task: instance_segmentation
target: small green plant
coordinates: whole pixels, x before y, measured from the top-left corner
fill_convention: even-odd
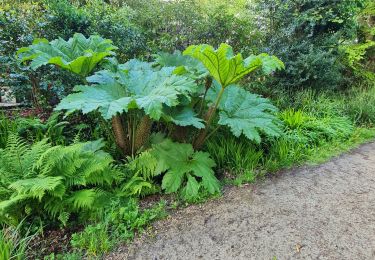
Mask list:
[[[359,125],[364,125],[373,126],[375,123],[375,106],[373,105],[375,101],[375,85],[368,88],[353,88],[348,94],[348,98],[345,98],[345,101],[343,105],[343,108],[346,114],[351,118]]]
[[[112,241],[110,240],[108,227],[106,223],[101,223],[94,225],[88,225],[82,232],[73,234],[71,241],[71,245],[75,248],[81,251],[84,250],[87,255],[92,256],[98,256],[109,251],[112,247]]]
[[[234,179],[233,183],[238,186],[242,185],[246,183],[252,183],[256,181],[257,176],[254,172],[250,171],[246,171],[244,172],[238,176],[236,177],[238,178]]]
[[[161,202],[150,209],[141,210],[136,199],[130,199],[125,201],[119,200],[112,201],[112,203],[105,208],[101,222],[93,225],[89,225],[81,232],[72,235],[71,245],[80,252],[84,252],[88,256],[94,256],[98,257],[107,252],[117,244],[121,242],[127,242],[133,239],[136,232],[142,233],[141,232],[154,221],[165,216],[165,203]]]
[[[297,129],[301,127],[309,118],[302,110],[296,110],[292,108],[293,109],[288,109],[281,112],[280,114],[280,118],[289,129]]]
[[[75,252],[68,252],[70,253],[58,254],[52,253],[49,255],[44,257],[43,260],[81,260],[83,258],[82,254]]]

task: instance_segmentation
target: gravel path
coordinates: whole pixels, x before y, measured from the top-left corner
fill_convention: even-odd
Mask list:
[[[375,143],[370,143],[322,165],[314,167],[305,167],[286,172],[260,184],[239,188],[229,188],[222,198],[200,205],[195,205],[177,212],[167,219],[155,224],[155,236],[139,239],[129,248],[121,248],[107,259],[140,259],[144,260],[181,259],[270,259],[338,259],[342,260],[375,259]]]

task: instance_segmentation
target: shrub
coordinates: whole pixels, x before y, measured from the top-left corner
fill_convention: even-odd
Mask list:
[[[283,67],[283,63],[275,57],[264,54],[249,56],[246,60],[239,54],[234,57],[232,49],[229,45],[223,44],[216,50],[209,45],[191,46],[183,53],[200,61],[202,66],[177,54],[171,56],[168,62],[164,60],[165,66],[169,62],[176,60],[180,62],[179,67],[154,67],[149,63],[132,60],[124,64],[119,64],[113,58],[107,65],[108,70],[102,70],[84,80],[92,84],[91,86],[83,85],[75,87],[76,93],[71,94],[60,103],[57,109],[61,110],[65,109],[70,113],[78,109],[86,113],[99,110],[104,119],[111,119],[116,142],[125,155],[134,154],[147,142],[154,121],[161,121],[183,127],[192,126],[202,130],[193,142],[196,149],[201,147],[207,135],[216,111],[220,111],[218,124],[229,126],[236,136],[243,134],[248,138],[260,142],[259,130],[269,135],[278,135],[278,128],[274,117],[271,113],[276,110],[268,101],[245,91],[237,86],[231,86],[247,74],[259,69],[268,74]],[[69,62],[54,54],[58,49],[57,40],[50,43],[37,43],[28,48],[21,49],[20,54],[26,53],[22,60],[31,60],[31,65],[36,68],[46,63],[63,64],[63,67],[83,76],[93,70],[93,65],[89,70],[82,72],[82,67],[77,63],[83,56],[77,57],[73,61]],[[129,132],[127,134],[121,114],[132,114],[133,120],[127,120]],[[63,45],[70,45],[76,41],[92,41],[76,34],[72,39]],[[110,43],[100,38],[99,42],[104,45],[106,51],[114,48]],[[206,109],[205,126],[196,114],[203,113],[202,109]],[[206,58],[207,55],[211,57],[224,57],[216,63],[210,63],[210,59]],[[204,90],[192,80],[205,81],[206,86]],[[46,53],[39,48],[47,47]],[[202,94],[204,99],[196,101]],[[101,102],[97,102],[97,97],[101,97]],[[244,107],[248,108],[246,112],[242,111]],[[86,52],[83,48],[79,52]],[[199,71],[199,75],[193,74]],[[194,107],[198,103],[200,107]],[[102,58],[109,54],[105,53]]]
[[[336,89],[346,84],[345,71],[345,66],[340,61],[340,54],[339,47],[343,39],[350,41],[356,38],[357,19],[365,5],[367,1],[363,0],[349,1],[339,1],[339,2],[323,0],[309,1],[300,0],[296,1],[287,1],[274,0],[270,1],[258,1],[257,7],[257,11],[261,13],[260,23],[266,28],[265,37],[267,51],[276,55],[286,62],[286,70],[282,71],[276,75],[275,80],[271,79],[268,85],[294,89],[311,87],[317,89],[326,88]]]

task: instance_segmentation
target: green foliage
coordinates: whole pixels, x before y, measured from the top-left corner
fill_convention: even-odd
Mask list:
[[[354,80],[358,80],[371,83],[375,80],[375,73],[368,58],[367,55],[370,50],[375,47],[375,41],[368,40],[364,43],[350,44],[341,46],[341,50],[344,54],[343,61],[342,62],[346,65],[347,69],[352,71],[354,78]]]
[[[91,112],[99,108],[99,111],[105,119],[109,119],[118,113],[127,112],[131,109],[139,109],[143,110],[145,114],[149,115],[152,119],[159,120],[163,114],[163,106],[174,107],[179,104],[179,99],[183,96],[188,97],[187,94],[195,90],[195,85],[193,81],[185,77],[174,75],[171,69],[166,68],[156,71],[147,63],[133,60],[124,65],[129,67],[128,72],[120,71],[115,74],[108,71],[101,71],[94,75],[88,78],[89,82],[97,83],[96,85],[86,86],[76,86],[74,89],[75,93],[68,96],[58,105],[57,110],[65,109],[69,112],[76,110],[82,110],[83,113]],[[177,123],[182,120],[175,120]]]
[[[304,125],[307,120],[309,120],[309,118],[308,116],[304,114],[304,112],[300,110],[296,110],[292,108],[293,109],[288,109],[281,112],[280,114],[280,118],[289,129],[298,129]]]
[[[49,30],[46,32],[47,36],[54,37],[58,34],[61,38],[66,39],[72,35],[77,32],[86,34],[90,27],[91,23],[89,16],[84,10],[80,9],[73,5],[67,0],[51,0],[47,1],[43,1],[45,4],[46,11],[48,14],[46,18],[46,23],[48,23]]]
[[[66,147],[58,146],[51,146],[45,139],[30,146],[16,136],[10,134],[6,148],[1,150],[0,159],[1,164],[0,195],[0,212],[3,222],[17,223],[22,218],[29,215],[33,217],[46,215],[53,219],[59,219],[64,225],[68,221],[70,214],[75,213],[80,214],[94,212],[110,196],[110,192],[107,191],[115,181],[118,181],[121,175],[117,170],[112,167],[113,160],[111,156],[100,150],[104,144],[99,140],[94,142],[78,143]]]
[[[121,188],[121,192],[126,196],[135,196],[142,197],[146,195],[154,194],[160,191],[159,187],[153,180],[156,176],[162,174],[158,168],[158,163],[157,159],[150,150],[146,150],[136,156],[136,158],[130,160],[127,166],[130,177],[124,184]]]
[[[357,27],[357,19],[368,0],[342,1],[336,1],[318,0],[313,2],[304,0],[290,1],[270,0],[272,1],[257,1],[256,6],[256,11],[260,13],[262,26],[267,29],[264,33],[264,40],[266,41],[267,51],[276,55],[285,62],[286,69],[277,74],[275,80],[266,81],[267,86],[278,86],[281,88],[304,88],[309,87],[319,89],[326,88],[335,89],[346,84],[345,65],[340,62],[340,53],[339,49],[341,44],[346,41],[350,42],[356,39]]]
[[[260,143],[261,139],[260,132],[264,133],[268,136],[279,136],[281,132],[280,129],[280,123],[272,113],[277,111],[277,108],[270,103],[269,100],[262,98],[259,96],[251,93],[237,86],[233,85],[226,88],[222,96],[221,102],[218,107],[219,113],[219,119],[218,124],[228,126],[233,134],[238,137],[242,134],[250,140]],[[208,99],[212,102],[214,102],[220,90],[218,87],[210,88],[208,95]]]
[[[82,232],[73,234],[71,242],[72,246],[80,250],[85,250],[88,256],[94,256],[98,257],[100,254],[109,252],[110,248],[111,250],[112,242],[110,240],[108,232],[108,228],[105,223],[100,223],[94,226],[89,224]]]
[[[352,121],[345,117],[330,115],[313,116],[301,110],[288,109],[280,114],[280,118],[284,121],[285,128],[284,133],[281,138],[270,140],[269,144],[265,144],[265,148],[268,152],[267,156],[264,160],[264,167],[270,171],[275,171],[283,167],[289,167],[297,162],[305,160],[320,147],[327,145],[327,144],[347,140],[353,135],[355,129]]]
[[[178,192],[184,201],[197,202],[204,196],[220,193],[220,184],[213,171],[236,178],[232,183],[239,184],[251,182],[267,173],[287,167],[315,156],[321,158],[318,151],[339,146],[359,137],[353,122],[359,125],[372,125],[375,121],[373,88],[369,87],[373,76],[373,37],[371,5],[361,13],[368,0],[331,2],[326,0],[308,1],[208,1],[204,0],[178,1],[145,0],[109,1],[59,1],[8,2],[0,11],[0,85],[11,87],[18,101],[30,101],[36,107],[53,107],[63,98],[56,110],[68,110],[69,117],[63,119],[56,113],[46,122],[37,119],[2,116],[0,122],[0,222],[17,223],[26,216],[28,220],[58,220],[65,225],[90,221],[84,230],[73,236],[72,244],[77,252],[72,258],[99,257],[119,242],[131,240],[136,232],[141,231],[153,220],[163,215],[163,205],[142,211],[134,199],[163,191],[167,193]],[[15,244],[3,239],[7,232],[0,233],[0,251],[8,252]],[[325,92],[322,88],[336,89],[349,82],[356,83],[352,90]],[[113,158],[100,149],[108,151],[124,163],[115,167]],[[77,140],[96,140],[104,137],[109,141],[105,148],[101,140],[85,143]],[[249,81],[254,91],[250,92],[238,85]],[[281,112],[267,99],[255,94],[261,92],[281,108]],[[321,91],[312,90],[297,92],[295,88],[315,88]],[[18,62],[13,55],[20,46],[28,46],[18,51]],[[31,44],[35,38],[58,39],[53,41],[37,40]],[[119,46],[118,55],[113,59],[115,46]],[[50,255],[51,259],[63,259],[60,255]],[[273,80],[263,76],[269,74],[276,76]],[[276,54],[286,65],[274,56],[262,52]],[[254,4],[259,12],[250,12]],[[24,137],[26,141],[16,138],[14,134]],[[204,146],[210,153],[199,151]],[[83,111],[83,116],[73,111]],[[366,133],[366,139],[374,134]]]
[[[28,245],[33,237],[28,232],[22,236],[21,233],[21,223],[16,227],[7,227],[3,226],[0,230],[0,259],[8,260],[9,259],[14,259],[19,260],[26,259],[26,253]]]
[[[209,151],[217,165],[216,170],[228,170],[232,173],[237,176],[248,172],[252,173],[256,168],[260,166],[261,159],[264,156],[263,151],[258,149],[254,144],[247,140],[242,139],[231,136],[227,136],[223,134],[220,134],[213,138],[208,140],[206,146],[207,150]]]
[[[100,0],[94,0],[88,2],[80,7],[74,6],[75,10],[83,10],[84,14],[89,18],[90,24],[89,28],[87,30],[87,35],[94,34],[98,34],[105,38],[112,39],[114,44],[119,47],[117,56],[121,62],[123,62],[130,58],[139,57],[147,54],[150,48],[147,44],[145,35],[142,27],[138,24],[139,20],[134,10],[131,9],[127,4],[120,7],[113,4],[113,2],[104,2]]]
[[[375,101],[375,88],[374,86],[367,89],[365,88],[354,88],[348,93],[348,97],[344,97],[343,106],[346,114],[352,118],[357,124],[362,125],[367,125],[371,126],[375,124],[375,106],[373,105]]]
[[[36,39],[31,46],[19,49],[17,53],[19,56],[21,62],[30,61],[31,59],[30,67],[34,70],[44,65],[53,64],[83,77],[88,76],[92,71],[105,57],[114,55],[113,50],[118,49],[112,44],[112,40],[106,40],[98,36],[90,36],[89,38],[85,38],[82,34],[76,33],[73,37],[66,41],[61,38],[49,42],[45,39]]]
[[[282,62],[274,56],[270,56],[264,53],[257,56],[253,55],[243,59],[241,54],[234,55],[232,47],[224,43],[216,50],[211,46],[203,44],[197,46],[193,45],[189,47],[184,51],[184,55],[188,55],[202,62],[213,78],[224,88],[232,84],[236,83],[246,75],[256,70],[261,68],[266,75],[276,70],[284,68],[284,66]]]
[[[209,77],[206,78],[202,104],[204,104],[206,96],[209,102],[209,107],[204,117],[206,125],[205,129],[201,131],[194,141],[194,148],[199,149],[207,138],[211,126],[216,115],[217,110],[220,110],[218,125],[228,125],[231,129],[235,136],[240,136],[243,132],[247,138],[260,142],[260,138],[258,130],[262,131],[269,135],[276,136],[279,134],[278,127],[272,114],[268,113],[277,110],[268,101],[250,93],[240,88],[233,86],[227,90],[228,86],[239,81],[248,74],[258,69],[262,68],[263,73],[267,74],[284,68],[283,63],[275,57],[264,53],[257,56],[252,55],[245,59],[243,59],[241,54],[234,55],[232,47],[226,44],[221,44],[217,50],[208,45],[190,46],[184,51],[184,55],[191,56],[201,62],[209,72]],[[214,87],[212,87],[212,77],[214,80]],[[185,69],[189,75],[189,70]],[[188,67],[185,63],[183,66]]]
[[[136,200],[135,199],[131,199],[125,202],[115,201],[105,209],[102,221],[94,225],[89,225],[80,233],[73,234],[71,242],[72,246],[77,250],[81,252],[85,252],[86,256],[91,257],[93,256],[98,257],[107,252],[116,245],[122,242],[126,242],[134,238],[136,232],[142,233],[143,230],[153,221],[165,216],[165,204],[162,202],[149,209],[141,210]]]
[[[44,257],[43,260],[81,260],[83,256],[79,253],[70,253],[58,254],[52,253],[49,255]]]
[[[215,163],[210,157],[208,153],[202,152],[195,152],[190,144],[185,144],[173,143],[171,140],[167,139],[160,143],[153,145],[154,151],[154,155],[158,161],[158,166],[157,170],[167,171],[163,178],[162,187],[168,194],[180,190],[184,199],[193,199],[197,196],[200,189],[203,189],[212,194],[219,192],[220,190],[219,182],[216,178],[212,169],[215,165]]]

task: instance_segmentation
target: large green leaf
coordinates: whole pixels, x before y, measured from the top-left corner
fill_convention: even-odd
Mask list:
[[[182,55],[180,51],[176,51],[172,54],[168,53],[160,53],[155,56],[155,62],[157,65],[175,68],[174,73],[178,75],[187,75],[194,79],[200,79],[206,77],[208,74],[208,72],[201,62],[191,57]]]
[[[133,100],[133,98],[127,95],[126,89],[122,86],[118,84],[109,85],[105,84],[100,85],[95,85],[91,86],[79,85],[74,88],[73,91],[78,92],[69,95],[62,100],[55,110],[67,110],[68,114],[72,112],[77,110],[81,110],[85,114],[94,111],[98,109],[101,114],[105,119],[109,119],[113,116],[118,112],[128,111],[129,106]]]
[[[212,194],[220,190],[220,186],[218,181],[216,178],[212,169],[215,165],[215,162],[211,159],[209,154],[204,152],[195,152],[191,144],[173,143],[170,139],[166,139],[160,143],[153,145],[153,154],[163,166],[167,166],[167,171],[162,182],[162,188],[168,193],[175,192],[181,189],[183,196],[187,199],[191,199],[197,196],[199,188],[202,187]]]
[[[191,107],[178,106],[178,107],[169,108],[165,108],[163,118],[168,122],[172,122],[177,125],[182,126],[193,126],[196,128],[201,129],[205,127],[204,122],[203,124],[203,119],[197,117],[196,113],[195,113]]]
[[[99,71],[94,75],[87,78],[88,81],[96,84],[88,86],[78,86],[73,90],[78,93],[71,94],[61,101],[55,110],[68,110],[68,112],[81,109],[84,114],[98,109],[104,118],[109,119],[118,112],[126,112],[130,109],[141,109],[153,119],[158,120],[161,118],[165,107],[176,107],[179,103],[179,97],[183,96],[189,99],[189,93],[195,91],[197,86],[193,80],[186,77],[180,76],[173,74],[173,69],[169,68],[163,68],[160,70],[155,70],[146,64],[141,62],[131,61],[134,67],[128,66],[127,71],[112,72],[110,71]],[[192,124],[198,124],[196,119],[193,119]]]
[[[254,70],[261,69],[267,74],[278,69],[284,68],[284,64],[277,58],[264,53],[256,56],[252,55],[245,59],[244,60],[241,54],[234,55],[232,47],[224,43],[223,42],[216,51],[212,46],[204,44],[202,45],[193,45],[188,47],[183,54],[190,56],[202,62],[213,78],[224,88],[235,83]]]
[[[231,85],[225,89],[219,108],[219,119],[218,124],[228,126],[234,135],[238,137],[243,134],[249,139],[258,143],[261,141],[260,132],[262,132],[269,136],[277,136],[281,134],[280,126],[280,122],[274,114],[277,110],[277,108],[271,104],[269,100],[249,92],[235,85]],[[216,100],[217,93],[220,91],[221,87],[216,83],[213,88],[211,88],[208,94],[208,98],[212,103]]]
[[[21,48],[17,53],[21,62],[32,60],[31,61],[30,65],[33,70],[47,64],[53,64],[70,71],[83,77],[87,76],[96,66],[100,62],[106,57],[114,55],[113,49],[114,50],[118,48],[113,45],[111,40],[101,38],[100,36],[90,36],[89,38],[85,38],[82,34],[77,33],[67,41],[61,38],[49,42],[44,39],[37,39],[33,44],[28,47]]]

